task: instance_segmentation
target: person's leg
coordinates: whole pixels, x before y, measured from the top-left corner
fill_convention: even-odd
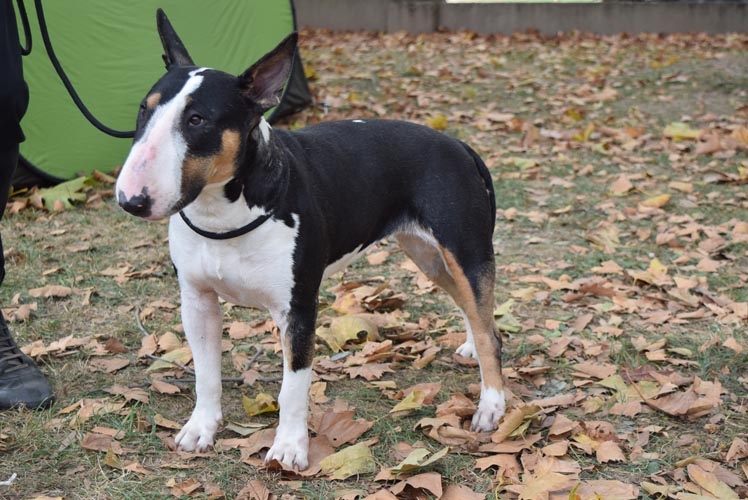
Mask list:
[[[29,408],[36,408],[49,406],[54,399],[50,385],[42,373],[32,360],[22,353],[15,342],[2,314],[0,314],[0,409],[5,409],[17,406],[25,406]],[[7,201],[12,171],[18,160],[18,147],[13,150],[0,150],[0,206],[4,209]],[[2,242],[0,238],[0,283],[5,275]]]
[[[20,124],[28,103],[28,90],[23,78],[20,48],[12,0],[0,0],[0,72],[3,76],[0,80],[0,216],[1,218],[8,200],[12,177],[18,162],[19,154],[19,144],[24,139]],[[2,314],[0,314],[0,409],[22,406],[33,408],[49,406],[54,400],[49,383],[34,362],[22,353],[15,342]],[[0,238],[0,285],[4,278],[5,272],[2,241]]]

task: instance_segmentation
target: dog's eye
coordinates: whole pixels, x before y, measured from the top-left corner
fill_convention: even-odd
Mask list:
[[[204,121],[203,117],[197,114],[193,114],[188,118],[188,123],[192,126],[197,126],[201,125]]]

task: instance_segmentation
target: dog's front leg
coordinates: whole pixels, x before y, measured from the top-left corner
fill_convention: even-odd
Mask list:
[[[221,338],[222,318],[217,295],[211,291],[198,291],[183,284],[181,293],[182,321],[187,339],[192,351],[196,381],[196,404],[189,420],[175,438],[178,448],[185,451],[203,451],[212,446],[217,429],[222,420],[221,399],[222,390],[221,379]]]
[[[287,314],[272,314],[280,329],[283,353],[283,378],[278,401],[280,409],[279,420],[274,441],[265,458],[266,463],[276,460],[289,467],[301,470],[308,468],[308,458],[309,440],[307,424],[309,391],[312,377],[312,365],[314,346],[314,325],[316,317],[316,301],[308,310],[302,311],[297,307]]]

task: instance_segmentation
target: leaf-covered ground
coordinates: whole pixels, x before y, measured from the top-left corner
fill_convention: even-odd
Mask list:
[[[174,434],[193,406],[192,360],[180,326],[177,285],[166,253],[166,224],[141,222],[118,211],[111,199],[111,180],[103,174],[65,190],[18,194],[1,225],[10,272],[0,292],[4,311],[25,350],[37,359],[54,384],[58,402],[49,412],[10,411],[0,414],[0,482],[0,498],[234,498],[632,499],[724,499],[748,497],[748,334],[748,36],[539,36],[483,37],[464,32],[422,35],[304,32],[301,50],[317,105],[282,125],[293,128],[324,120],[367,117],[400,118],[423,123],[468,142],[484,156],[495,181],[498,208],[495,247],[498,268],[496,319],[505,336],[504,373],[511,393],[509,410],[496,433],[480,435],[468,431],[479,379],[474,363],[453,354],[465,335],[459,314],[392,242],[381,242],[358,264],[324,284],[321,299],[315,379],[311,401],[312,466],[301,475],[261,463],[275,429],[280,362],[277,332],[265,313],[225,305],[224,422],[215,451],[196,455],[170,451]]]

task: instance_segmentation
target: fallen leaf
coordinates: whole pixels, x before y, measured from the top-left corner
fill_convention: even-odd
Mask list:
[[[688,124],[681,122],[673,122],[668,124],[663,131],[663,135],[668,138],[675,140],[693,140],[697,139],[702,135],[703,130],[691,128]]]
[[[327,457],[320,462],[321,470],[322,474],[334,480],[343,480],[354,475],[369,474],[376,471],[376,463],[369,447],[364,443],[357,443]]]
[[[63,298],[69,296],[73,292],[72,288],[60,285],[49,285],[47,286],[38,288],[30,289],[28,292],[31,297],[38,298]]]
[[[260,392],[253,398],[244,395],[242,399],[242,404],[246,414],[250,416],[255,416],[266,413],[273,413],[278,411],[279,409],[278,405],[274,397],[269,394]]]

